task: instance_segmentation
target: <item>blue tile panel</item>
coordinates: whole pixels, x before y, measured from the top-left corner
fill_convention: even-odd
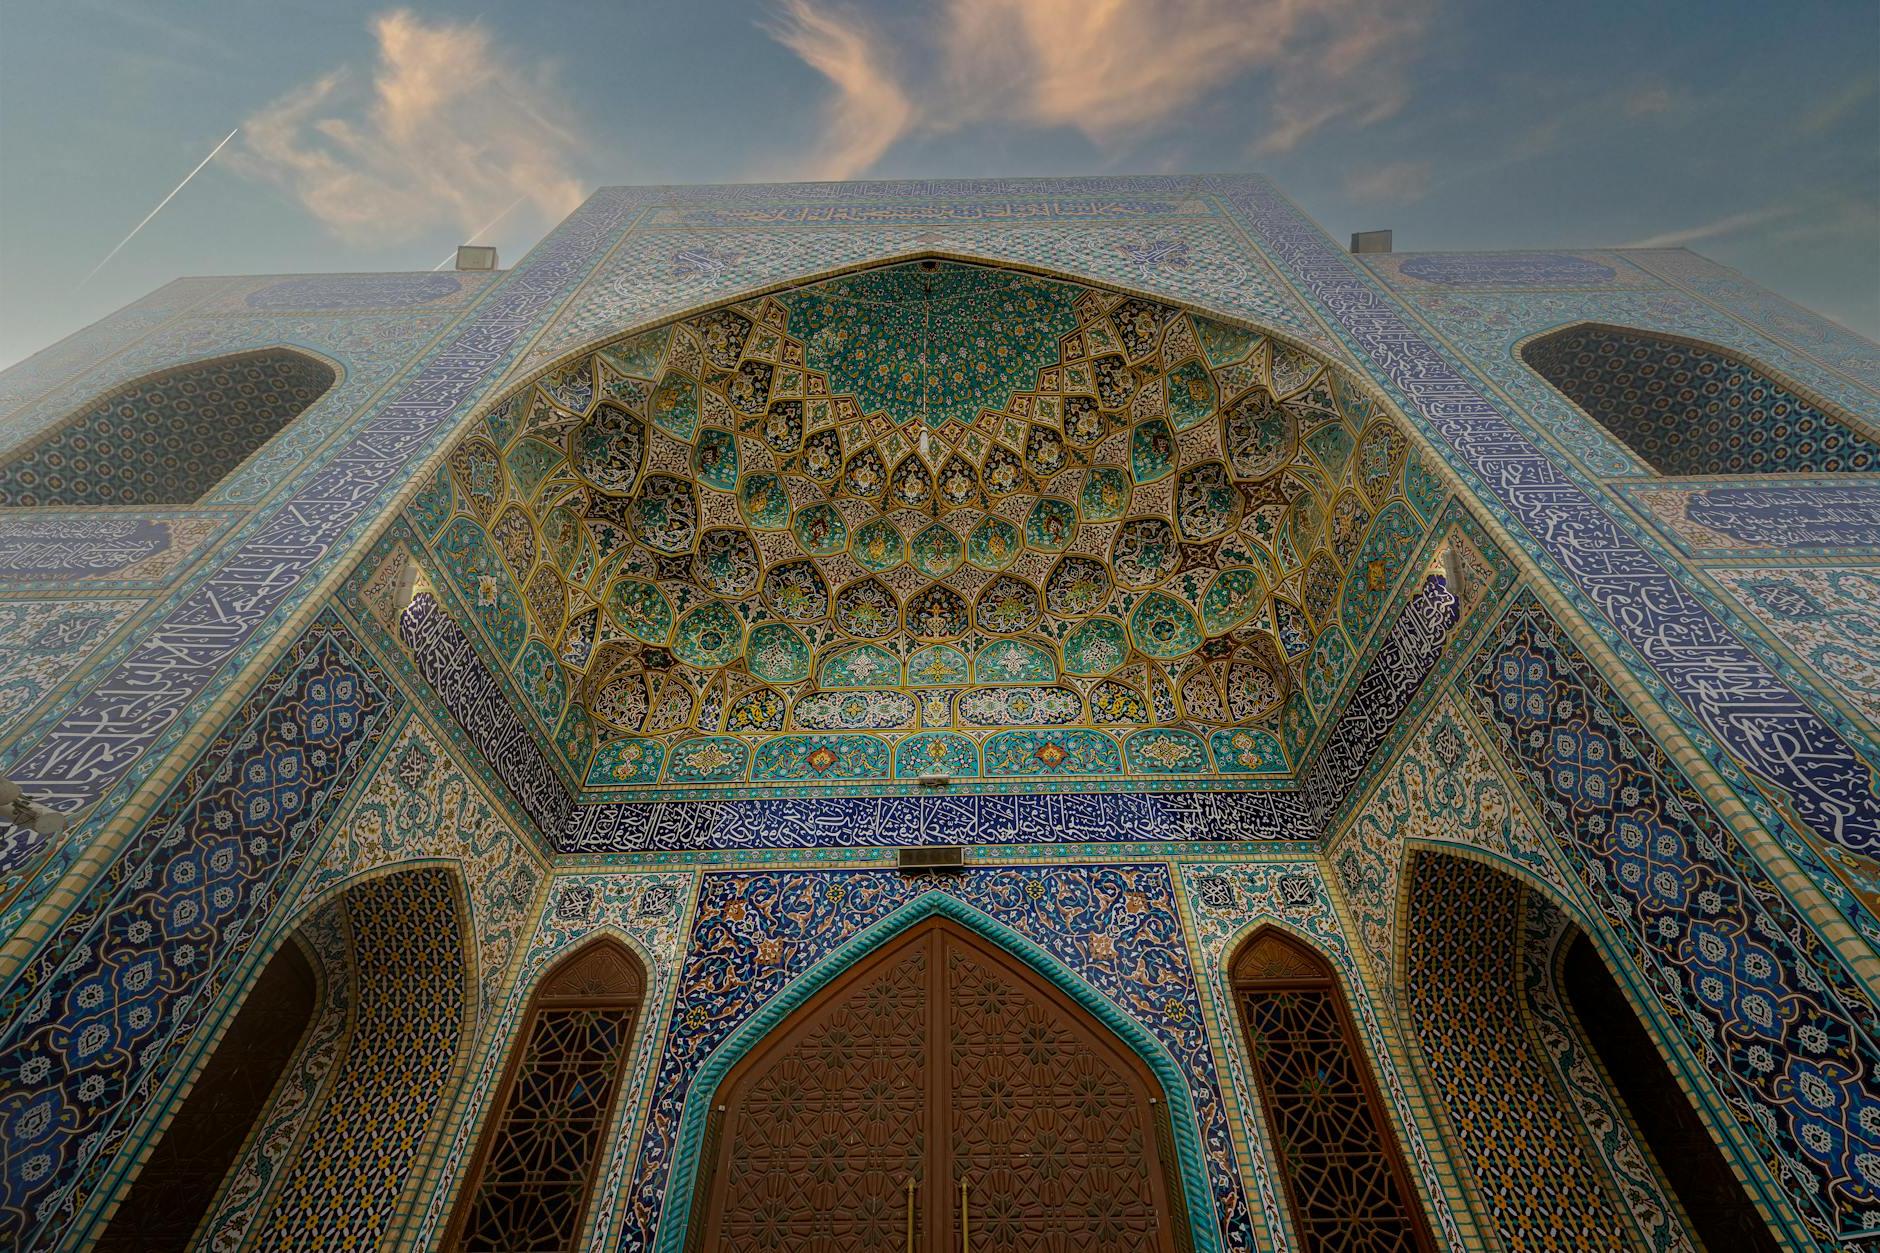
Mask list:
[[[1412,414],[1449,447],[1565,575],[1731,756],[1782,794],[1800,820],[1820,839],[1864,857],[1880,856],[1880,799],[1873,762],[1797,695],[1699,599],[1683,577],[1655,558],[1579,477],[1539,447],[1412,327],[1380,289],[1263,179],[1222,179],[1213,185],[1388,380],[1409,399]],[[1865,908],[1797,841],[1786,843],[1799,858],[1813,861],[1816,880],[1869,935],[1880,936]]]
[[[54,1244],[156,1092],[188,1056],[196,1033],[377,736],[397,712],[403,700],[336,624],[322,623],[306,634],[180,780],[131,845],[101,874],[0,1004],[0,1248],[38,1248]]]
[[[1722,826],[1698,794],[1535,602],[1524,596],[1469,665],[1467,687],[1479,710],[1525,778],[1598,906],[1705,1069],[1714,1090],[1825,1247],[1862,1233],[1880,1233],[1880,1054],[1873,1001],[1776,887],[1763,866]]]

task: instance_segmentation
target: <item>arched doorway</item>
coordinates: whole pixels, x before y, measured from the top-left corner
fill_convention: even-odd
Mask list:
[[[728,1074],[712,1102],[689,1249],[950,1250],[1187,1250],[1189,1243],[1161,1088],[1145,1063],[1064,993],[1007,953],[949,919],[935,918],[911,929],[839,977],[779,1026]]]
[[[319,998],[318,977],[299,941],[291,937],[272,957],[248,993],[217,1047],[92,1248],[99,1250],[146,1253],[187,1247],[313,1021]]]
[[[1559,1246],[1617,1252],[1628,1248],[1775,1250],[1775,1239],[1599,954],[1577,922],[1526,882],[1483,861],[1423,848],[1412,853],[1406,868],[1403,1004],[1430,1091],[1462,1150],[1485,1219],[1509,1249]]]

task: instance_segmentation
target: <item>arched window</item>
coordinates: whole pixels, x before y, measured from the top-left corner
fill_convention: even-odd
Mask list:
[[[1581,323],[1539,338],[1521,348],[1522,360],[1662,475],[1716,475],[1867,471],[1880,466],[1880,445],[1831,406],[1799,396],[1793,389],[1722,348],[1627,328]]]
[[[623,944],[603,936],[562,960],[544,979],[533,997],[462,1192],[445,1247],[456,1250],[571,1250],[578,1239],[601,1143],[617,1096],[645,988],[644,968]]]
[[[1334,974],[1323,957],[1279,930],[1268,927],[1248,939],[1230,967],[1237,1004],[1262,1105],[1281,1168],[1296,1229],[1307,1253],[1335,1253],[1342,1250],[1409,1250],[1432,1253],[1434,1246]]]
[[[190,504],[206,494],[264,443],[303,413],[336,383],[333,369],[299,351],[269,349],[182,365],[132,382],[93,402],[17,449],[0,452],[0,506],[141,506]]]

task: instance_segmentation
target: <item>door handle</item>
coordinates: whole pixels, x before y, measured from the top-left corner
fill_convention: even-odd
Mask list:
[[[914,1177],[910,1175],[906,1181],[906,1253],[915,1253],[915,1192],[916,1186]]]
[[[967,1178],[962,1174],[960,1186],[960,1203],[962,1246],[962,1253],[970,1253],[970,1214]]]

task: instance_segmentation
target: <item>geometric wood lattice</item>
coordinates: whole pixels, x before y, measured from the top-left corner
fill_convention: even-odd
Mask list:
[[[1314,952],[1275,929],[1265,929],[1250,940],[1233,962],[1235,990],[1262,1106],[1280,1164],[1295,1227],[1308,1253],[1397,1250],[1432,1253],[1434,1247],[1372,1080],[1358,1053],[1355,1033],[1330,966]]]
[[[1113,1253],[1190,1247],[1178,1180],[1170,1175],[1161,1090],[1144,1064],[1066,996],[1008,955],[949,921],[935,920],[912,930],[838,979],[777,1029],[724,1080],[715,1099],[690,1247],[713,1250],[928,1251],[974,1249]]]
[[[469,1251],[573,1249],[578,1238],[602,1136],[606,1132],[646,981],[636,958],[617,942],[603,936],[567,958],[543,979],[531,1006],[475,1160],[472,1165],[446,1248]]]

